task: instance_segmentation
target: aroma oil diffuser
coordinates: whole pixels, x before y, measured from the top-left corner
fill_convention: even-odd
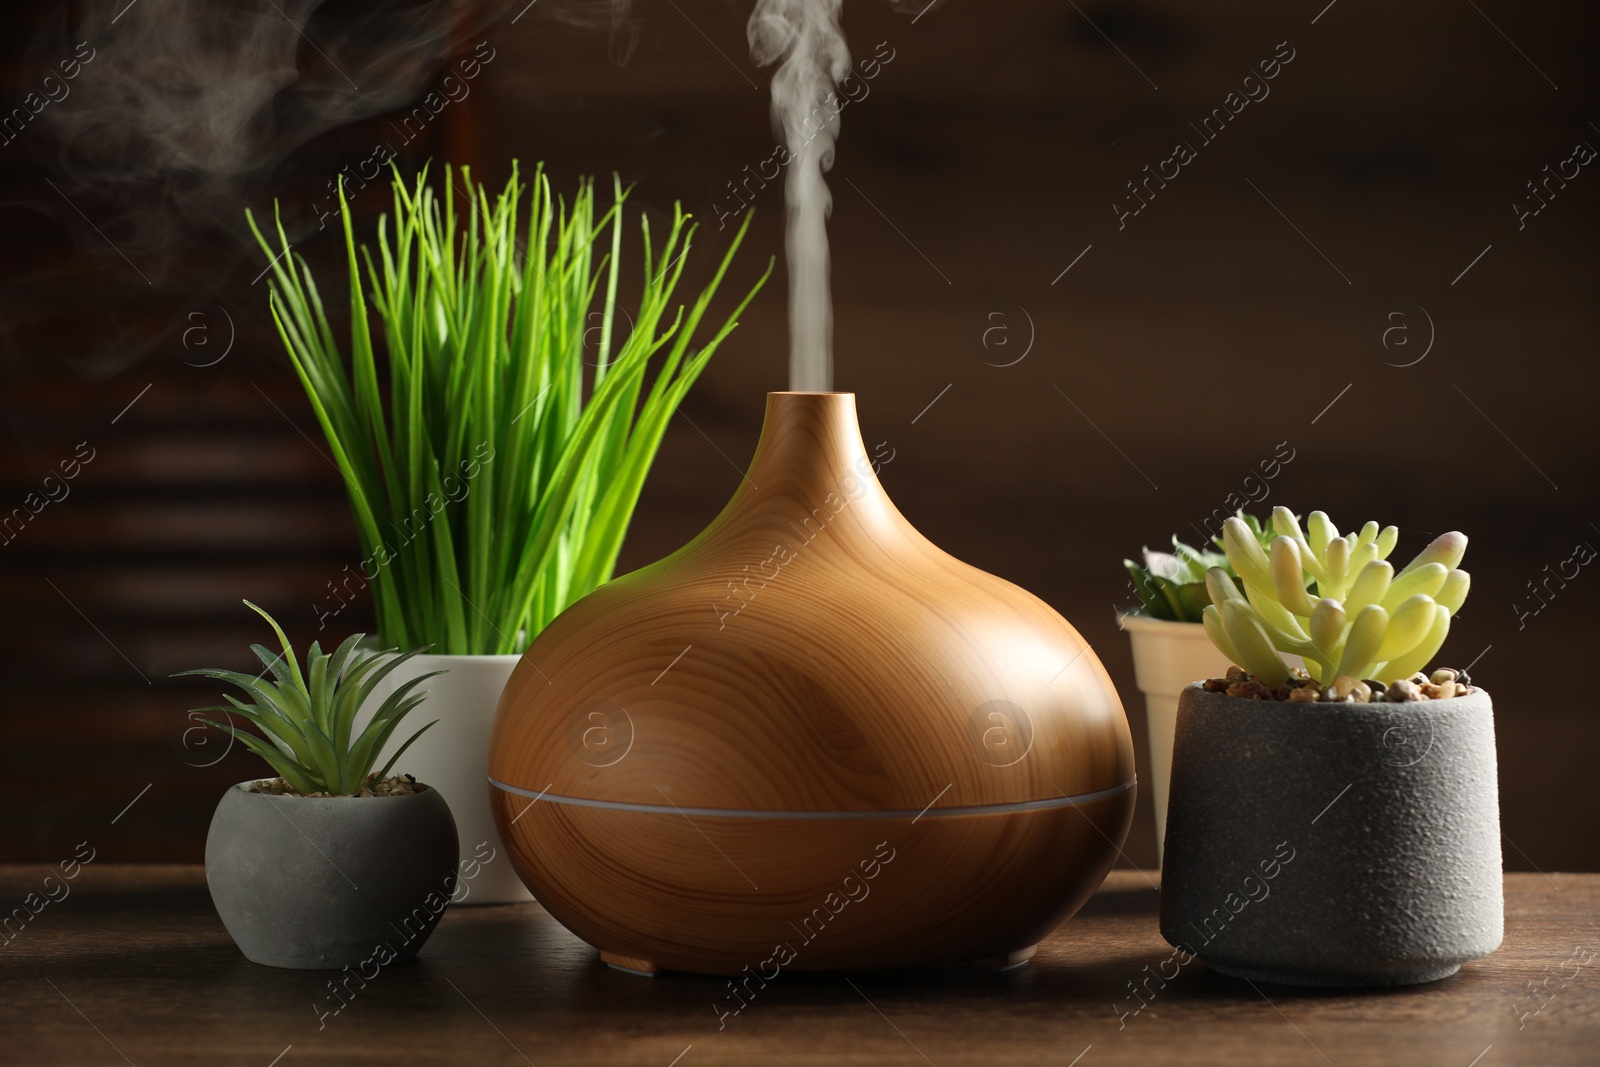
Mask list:
[[[614,965],[649,972],[662,968],[716,974],[915,966],[974,960],[1018,963],[1101,884],[1126,834],[1135,802],[1134,759],[1124,712],[1103,667],[1074,628],[1036,596],[939,551],[900,515],[881,488],[857,430],[853,393],[770,393],[760,446],[737,494],[711,526],[671,557],[604,585],[559,616],[528,649],[501,696],[488,765],[495,817],[517,872],[548,911]]]

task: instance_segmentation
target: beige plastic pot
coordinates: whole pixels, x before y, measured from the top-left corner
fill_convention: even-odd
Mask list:
[[[1193,681],[1224,675],[1231,662],[1209,640],[1201,623],[1174,622],[1131,612],[1121,615],[1121,626],[1129,635],[1132,644],[1136,681],[1144,696],[1151,761],[1149,788],[1153,801],[1158,857],[1163,853],[1175,726],[1180,693]]]

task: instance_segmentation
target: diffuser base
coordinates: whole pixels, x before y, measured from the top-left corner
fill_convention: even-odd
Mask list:
[[[981,961],[989,967],[994,973],[1002,973],[1021,968],[1029,963],[1038,950],[1038,944],[1016,951],[1000,955]]]
[[[1101,883],[1131,820],[1136,795],[1131,782],[1125,789],[1074,804],[978,814],[870,814],[852,818],[750,817],[627,810],[546,800],[525,809],[508,842],[511,860],[550,915],[598,950],[604,963],[643,973],[670,971],[724,976],[781,971],[850,971],[972,964],[1010,966],[1021,962],[1041,939],[1080,907]],[[510,827],[528,800],[499,788],[493,796],[504,825]],[[642,857],[652,861],[653,881],[610,874],[638,869]]]
[[[651,961],[600,950],[599,957],[602,963],[614,970],[642,977],[653,978],[663,969]],[[986,958],[975,962],[996,974],[1007,973],[1027,966],[1038,950],[1038,944],[1027,948]]]
[[[600,951],[600,958],[602,962],[613,969],[645,977],[653,978],[660,968],[654,963],[647,960],[622,955],[605,951]]]

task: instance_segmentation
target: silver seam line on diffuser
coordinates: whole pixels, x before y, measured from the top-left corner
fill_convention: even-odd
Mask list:
[[[540,799],[545,802],[606,810],[659,814],[736,818],[806,820],[878,819],[899,817],[922,818],[994,814],[1020,811],[1041,810],[1080,805],[1119,795],[1134,788],[1136,779],[1103,790],[1072,796],[996,804],[928,809],[920,813],[914,810],[797,811],[708,808],[598,800],[535,792],[501,782],[489,775],[487,781],[497,789],[520,796]]]

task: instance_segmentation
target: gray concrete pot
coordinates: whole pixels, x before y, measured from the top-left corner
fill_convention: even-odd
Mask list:
[[[405,796],[311,798],[253,793],[248,782],[231,787],[221,800],[210,825],[206,848],[206,876],[211,895],[222,921],[245,956],[256,963],[286,968],[335,969],[367,963],[379,966],[412,958],[431,933],[456,886],[458,838],[450,809],[438,791],[431,789]]]
[[[1405,985],[1441,979],[1499,947],[1503,933],[1503,886],[1492,704],[1483,690],[1450,700],[1391,704],[1305,704],[1250,700],[1206,692],[1196,683],[1180,695],[1162,876],[1161,931],[1168,942],[1225,974],[1258,981],[1321,986]]]

